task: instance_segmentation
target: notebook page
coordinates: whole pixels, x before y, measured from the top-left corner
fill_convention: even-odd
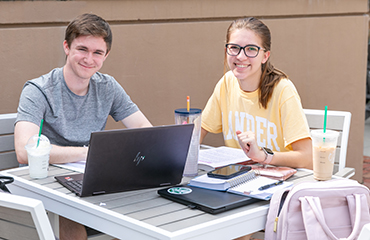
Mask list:
[[[258,176],[258,177],[252,180],[236,186],[227,190],[229,192],[235,193],[238,194],[261,199],[265,200],[269,200],[274,192],[290,186],[294,183],[290,182],[285,182],[285,180],[282,184],[275,186],[269,188],[264,190],[257,190],[262,186],[278,182],[278,180],[276,180],[261,176]]]
[[[60,164],[51,164],[62,168],[63,168],[71,170],[82,173],[84,173],[86,162],[87,161],[77,161],[79,162],[75,162]]]
[[[209,171],[214,169],[218,167],[225,166],[229,164],[233,164],[243,162],[249,160],[250,160],[245,154],[242,149],[232,148],[223,146],[221,147],[213,148],[199,151],[198,168],[204,170]]]

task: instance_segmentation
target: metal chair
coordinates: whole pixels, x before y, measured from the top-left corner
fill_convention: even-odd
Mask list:
[[[43,205],[41,201],[34,199],[15,195],[7,193],[0,193],[0,239],[14,239],[45,240],[56,239],[53,232],[48,218]]]
[[[336,175],[348,178],[352,177],[355,173],[353,168],[345,168],[346,164],[346,160],[348,141],[350,127],[351,117],[351,113],[344,111],[331,111],[327,111],[327,116],[326,129],[338,131],[340,134],[338,140],[333,173]],[[308,124],[311,130],[318,129],[322,129],[324,124],[324,120],[325,112],[324,110],[304,109]]]
[[[0,114],[0,170],[12,168],[20,166],[17,160],[14,145],[14,123],[17,116],[16,112],[10,114]]]

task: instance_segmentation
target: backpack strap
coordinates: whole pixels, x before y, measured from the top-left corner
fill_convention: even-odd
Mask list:
[[[360,232],[362,228],[360,225],[361,220],[365,218],[366,214],[365,213],[366,209],[368,211],[367,199],[365,194],[352,194],[354,195],[350,195],[346,196],[349,208],[349,211],[353,228],[352,234],[348,237],[348,239],[357,237]],[[356,206],[358,205],[357,201],[360,201],[359,207]],[[352,236],[355,231],[357,234],[353,236]],[[365,208],[365,209],[362,208],[366,207]]]
[[[302,214],[307,237],[309,239],[322,239],[322,237],[326,235],[328,239],[335,240],[339,239],[334,235],[330,229],[326,224],[319,197],[306,196],[304,197],[300,197]],[[350,235],[346,240],[351,240],[355,238],[359,234],[360,230],[361,210],[361,205],[366,204],[366,196],[363,194],[354,194],[347,197],[347,199],[351,199],[348,202],[349,208],[353,212],[355,212],[355,216],[353,229]]]

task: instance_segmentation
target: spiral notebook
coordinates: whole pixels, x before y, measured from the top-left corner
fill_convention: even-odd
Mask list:
[[[274,192],[280,189],[288,187],[293,184],[290,182],[282,182],[284,183],[263,190],[259,190],[260,187],[272,184],[278,183],[280,181],[266,177],[260,175],[258,171],[252,170],[251,171],[231,179],[226,180],[209,177],[205,174],[190,180],[189,186],[191,186],[220,191],[225,191],[250,197],[265,200],[269,200]]]

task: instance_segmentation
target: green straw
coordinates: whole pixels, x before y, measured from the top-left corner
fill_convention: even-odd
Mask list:
[[[324,122],[323,133],[326,133],[326,129],[327,119],[327,111],[328,107],[326,106],[325,106],[325,111]],[[325,142],[325,136],[323,139],[323,142]]]
[[[36,149],[39,145],[39,143],[42,130],[43,125],[43,121],[45,120],[41,119],[40,127],[39,132],[37,144]]]
[[[325,109],[324,124],[323,131],[325,134],[326,130],[327,116],[327,111],[328,107],[326,106],[325,105]]]

